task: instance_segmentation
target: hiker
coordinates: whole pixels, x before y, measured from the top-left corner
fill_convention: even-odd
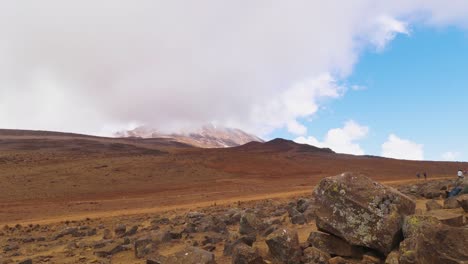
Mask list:
[[[455,183],[455,187],[449,192],[447,196],[449,197],[453,197],[459,195],[459,194],[468,193],[468,178],[465,177],[462,170],[460,168],[457,173],[457,177],[458,177]]]
[[[427,180],[427,173],[425,171],[423,174],[425,180]]]
[[[419,181],[420,177],[420,175],[419,171],[416,175]]]

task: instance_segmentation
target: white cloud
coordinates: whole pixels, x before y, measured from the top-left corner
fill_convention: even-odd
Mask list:
[[[468,1],[462,1],[410,0],[389,1],[376,3],[372,0],[341,1],[337,0],[323,1],[226,1],[204,0],[200,1],[104,0],[98,1],[26,0],[22,1],[5,1],[0,10],[0,127],[43,129],[95,133],[114,127],[125,127],[133,123],[144,124],[164,130],[173,130],[211,122],[222,125],[233,125],[261,135],[282,127],[297,135],[308,132],[301,121],[315,114],[323,99],[338,98],[342,92],[338,84],[350,74],[363,49],[370,46],[381,49],[398,34],[408,34],[410,24],[423,23],[431,25],[467,25]]]
[[[407,24],[392,17],[385,15],[377,17],[376,21],[377,21],[374,25],[375,27],[373,33],[371,33],[371,43],[374,44],[377,50],[382,50],[388,43],[394,39],[397,34],[402,34],[409,35],[409,30]]]
[[[411,160],[424,160],[424,152],[422,144],[418,144],[409,140],[400,138],[394,134],[390,134],[386,142],[382,143],[382,156],[391,158]]]
[[[361,125],[351,120],[346,122],[343,128],[335,128],[328,131],[324,139],[322,142],[312,136],[306,137],[299,137],[295,139],[296,142],[301,143],[312,145],[319,147],[325,147],[330,148],[336,152],[341,153],[353,154],[358,155],[364,155],[365,151],[361,147],[356,141],[358,141],[366,137],[369,131],[368,127]]]
[[[443,160],[450,161],[456,161],[460,158],[460,154],[459,152],[455,152],[450,151],[443,153],[441,156]]]
[[[286,127],[289,132],[296,135],[303,135],[307,133],[307,128],[296,120],[299,118],[305,118],[310,116],[317,112],[319,108],[319,102],[325,99],[338,98],[345,90],[345,88],[337,84],[335,80],[328,74],[320,74],[318,77],[300,82],[293,85],[288,89],[266,104],[260,105],[256,105],[252,114],[252,123],[259,122],[259,126],[254,130],[263,132],[260,134],[266,134],[279,127]],[[242,126],[240,123],[236,126]]]

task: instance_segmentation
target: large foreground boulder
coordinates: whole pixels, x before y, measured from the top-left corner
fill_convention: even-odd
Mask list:
[[[468,232],[468,228],[458,228],[445,225],[435,218],[430,216],[421,216],[415,215],[406,218],[403,230],[405,239],[400,245],[400,264],[422,264],[433,263],[456,264],[468,263],[468,249],[467,251]]]
[[[340,175],[323,179],[314,191],[315,201],[318,206],[316,213],[316,224],[319,229],[335,235],[342,238],[352,245],[363,246],[377,250],[386,255],[401,241],[401,229],[404,215],[412,215],[415,211],[415,202],[405,195],[394,189],[378,183],[363,175],[351,173],[345,173]]]

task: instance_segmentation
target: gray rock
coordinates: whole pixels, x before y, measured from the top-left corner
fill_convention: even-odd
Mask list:
[[[252,213],[244,213],[241,218],[240,220],[239,233],[245,235],[258,233],[262,227],[262,222]]]
[[[132,246],[131,245],[117,244],[113,243],[115,244],[110,244],[100,249],[95,251],[94,253],[96,256],[105,258],[109,256],[111,256],[115,254],[123,251],[132,250]]]
[[[155,247],[155,246],[151,238],[140,238],[135,241],[134,246],[135,257],[137,258],[141,258],[153,252]]]
[[[78,229],[75,227],[67,227],[56,234],[53,238],[53,240],[56,240],[60,238],[68,235],[77,236],[78,236]]]
[[[362,249],[356,246],[351,245],[342,239],[333,235],[321,232],[313,231],[315,232],[311,232],[307,240],[310,245],[320,250],[328,253],[331,255],[336,255],[346,257],[351,257],[360,258],[364,253]]]
[[[215,258],[214,254],[205,250],[199,248],[193,247],[188,247],[172,255],[167,257],[167,259],[162,263],[167,264],[215,264]]]
[[[263,259],[259,254],[258,251],[246,245],[246,244],[241,243],[237,245],[234,248],[232,256],[232,264],[264,264],[266,263]]]
[[[329,259],[331,258],[330,254],[329,254],[314,247],[309,247],[303,250],[302,263],[307,264],[327,264]]]
[[[270,254],[273,258],[281,263],[290,264],[300,263],[302,254],[298,238],[298,234],[295,230],[283,227],[285,228],[280,228],[271,234],[266,238],[266,243],[269,249]]]
[[[114,232],[117,237],[121,237],[125,235],[126,231],[126,226],[123,224],[119,224],[114,228]]]

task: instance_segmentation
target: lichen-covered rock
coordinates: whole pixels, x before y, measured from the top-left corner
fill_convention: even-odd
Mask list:
[[[330,254],[319,249],[314,247],[309,247],[303,250],[303,252],[302,263],[307,264],[327,264],[329,259],[331,258]]]
[[[405,240],[400,243],[399,252],[400,256],[399,260],[400,264],[420,264],[433,263],[456,264],[466,263],[468,260],[468,252],[466,249],[466,244],[468,240],[468,229],[448,226],[441,223],[436,218],[429,216],[411,216],[406,218],[403,229]]]
[[[315,232],[311,232],[307,240],[310,245],[320,250],[328,253],[331,255],[336,255],[346,257],[353,257],[360,258],[364,252],[361,248],[351,245],[342,239],[333,235],[321,232],[317,232],[313,231]]]
[[[167,257],[162,263],[167,264],[215,264],[215,258],[214,254],[205,250],[199,248],[193,247],[187,247],[187,248]]]
[[[400,256],[398,251],[393,251],[386,257],[385,262],[385,264],[399,264],[399,258]]]
[[[287,228],[280,228],[266,238],[266,244],[268,245],[269,251],[272,257],[276,260],[281,263],[290,264],[300,263],[302,253],[300,246],[297,232],[295,230]]]
[[[323,179],[314,191],[315,201],[319,207],[316,212],[316,222],[319,229],[335,235],[342,238],[352,245],[363,246],[377,250],[386,255],[400,242],[400,232],[404,216],[413,214],[415,210],[415,202],[405,195],[392,188],[388,187],[376,182],[365,176],[352,173],[345,173],[340,175]]]
[[[263,259],[259,254],[258,251],[243,243],[237,244],[234,248],[232,256],[232,264],[264,264],[266,263]]]

